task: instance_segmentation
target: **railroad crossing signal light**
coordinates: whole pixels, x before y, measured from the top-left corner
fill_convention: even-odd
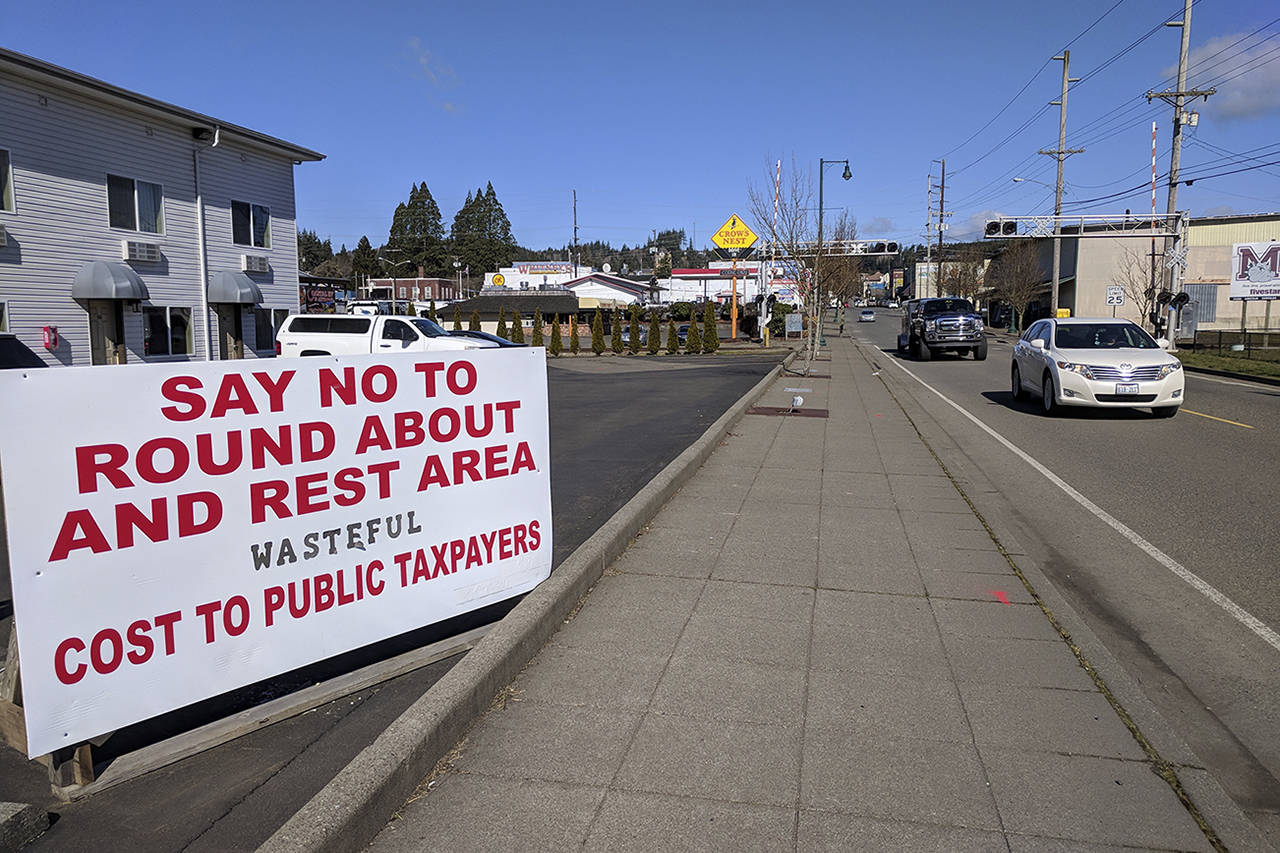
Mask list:
[[[1016,235],[1017,231],[1017,220],[1006,220],[1001,222],[1001,234],[1007,236]]]
[[[899,243],[891,241],[886,243],[886,251],[890,253],[895,254],[899,252]]]
[[[872,254],[883,254],[886,250],[886,243],[882,242],[874,242],[868,245],[868,248]]]
[[[1190,297],[1187,292],[1183,291],[1174,296],[1171,301],[1171,307],[1180,308],[1190,301]]]
[[[1016,236],[1018,224],[1016,219],[1012,220],[1006,219],[987,220],[984,231],[985,237],[1010,236]]]
[[[985,225],[984,235],[988,237],[994,237],[1000,235],[1001,222],[998,220],[988,220]]]
[[[1173,294],[1170,291],[1164,290],[1158,294],[1157,299],[1158,304],[1163,305],[1170,303],[1173,298]]]

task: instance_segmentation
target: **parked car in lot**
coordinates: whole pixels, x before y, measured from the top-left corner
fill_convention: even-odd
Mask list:
[[[311,314],[287,316],[276,335],[276,355],[286,357],[342,355],[347,354],[481,349],[498,346],[492,342],[455,337],[427,318],[410,316]]]
[[[487,332],[471,330],[453,330],[448,333],[452,337],[464,338],[483,343],[490,344],[497,347],[524,347],[529,345],[521,343],[516,343]]]
[[[868,309],[863,309],[859,315],[859,322],[874,322],[876,318],[874,310]]]
[[[641,346],[646,346],[648,342],[648,329],[643,325],[639,327],[639,342]],[[631,327],[628,325],[623,327],[621,334],[621,338],[624,344],[630,344]]]
[[[682,324],[677,327],[677,335],[678,341],[681,346],[685,345],[687,340],[690,324]]]
[[[1164,339],[1154,340],[1146,331],[1130,321],[1105,318],[1049,318],[1033,323],[1015,344],[1011,366],[1011,388],[1015,400],[1022,400],[1032,393],[1040,396],[1044,413],[1056,414],[1065,406],[1122,407],[1150,407],[1157,417],[1174,417],[1183,401],[1184,375],[1180,361],[1163,350],[1169,345]]]

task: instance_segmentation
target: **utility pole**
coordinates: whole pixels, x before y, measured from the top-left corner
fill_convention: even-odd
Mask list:
[[[1064,50],[1062,55],[1052,57],[1053,61],[1063,61],[1062,78],[1060,100],[1049,103],[1060,106],[1059,138],[1057,149],[1053,151],[1040,150],[1038,153],[1055,157],[1057,161],[1057,173],[1054,214],[1055,218],[1054,233],[1050,317],[1057,317],[1059,304],[1061,245],[1061,225],[1057,218],[1061,216],[1064,178],[1064,166],[1066,157],[1076,153],[1082,153],[1084,149],[1065,149],[1067,97],[1069,83],[1079,81],[1069,77],[1070,50]]]
[[[937,269],[934,283],[936,296],[942,297],[942,260],[943,254],[942,249],[945,226],[945,157],[941,161],[940,195],[938,231],[938,248]]]
[[[576,280],[578,276],[578,262],[579,258],[578,247],[578,230],[576,200],[576,188],[573,191],[573,229],[574,233],[573,246],[573,273],[572,278]]]
[[[1180,21],[1166,22],[1165,26],[1182,28],[1176,91],[1148,92],[1146,96],[1149,103],[1157,97],[1174,106],[1171,161],[1168,188],[1167,213],[1172,217],[1176,212],[1183,124],[1194,126],[1198,123],[1198,113],[1184,111],[1185,98],[1203,97],[1207,101],[1208,96],[1216,93],[1216,87],[1205,90],[1185,90],[1190,33],[1192,0],[1184,0],[1184,18]],[[1176,254],[1177,236],[1165,236],[1165,249],[1166,263],[1173,262],[1169,267],[1168,289],[1175,294],[1179,288],[1180,278],[1175,272],[1175,267],[1181,267],[1180,255]],[[1176,308],[1169,307],[1167,335],[1174,349]]]

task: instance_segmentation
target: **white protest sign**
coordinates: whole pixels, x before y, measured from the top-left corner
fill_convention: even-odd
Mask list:
[[[545,350],[531,349],[418,354],[0,371],[0,458],[28,741],[33,757],[247,684],[526,592],[550,575],[551,513]]]

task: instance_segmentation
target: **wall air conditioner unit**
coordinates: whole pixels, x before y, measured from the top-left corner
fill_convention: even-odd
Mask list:
[[[160,244],[126,240],[122,240],[122,260],[145,262],[159,262],[161,259]]]
[[[265,273],[269,272],[269,265],[267,256],[255,255],[247,255],[242,255],[242,271],[256,273]]]

